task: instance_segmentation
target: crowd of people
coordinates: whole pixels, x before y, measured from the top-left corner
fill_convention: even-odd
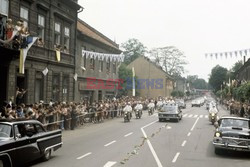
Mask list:
[[[250,103],[246,102],[241,102],[233,100],[224,100],[222,103],[226,106],[227,110],[229,110],[231,115],[236,115],[242,117],[246,117],[250,118]]]
[[[108,99],[99,101],[95,101],[91,103],[87,100],[80,103],[68,102],[55,102],[51,101],[47,104],[43,103],[43,101],[30,105],[25,105],[24,103],[16,104],[13,103],[12,100],[5,102],[0,113],[0,118],[13,120],[14,119],[35,119],[43,123],[48,130],[58,129],[59,128],[63,130],[66,129],[73,129],[77,126],[82,125],[85,123],[98,123],[102,122],[106,119],[118,117],[122,117],[125,108],[127,104],[134,108],[139,102],[143,107],[144,109],[147,108],[148,104],[153,102],[153,103],[157,104],[157,100],[147,99],[136,99],[129,97],[124,97],[117,99]]]

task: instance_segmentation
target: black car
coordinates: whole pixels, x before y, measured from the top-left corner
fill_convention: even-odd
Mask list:
[[[216,129],[213,140],[213,144],[215,147],[215,152],[216,154],[221,153],[221,150],[227,150],[246,151],[250,151],[250,133],[249,122],[250,120],[247,118],[237,117],[227,116],[223,116],[225,117],[221,117],[215,125]]]
[[[9,167],[15,166],[19,166],[22,164],[26,164],[32,161],[40,158],[44,160],[50,160],[51,152],[56,150],[62,146],[62,135],[61,130],[49,131],[47,132],[39,121],[33,120],[16,120],[12,121],[2,120],[0,122],[0,166]]]
[[[177,104],[164,104],[160,111],[159,111],[158,115],[159,119],[159,123],[160,122],[164,120],[176,120],[178,123],[182,118],[182,112],[178,106]]]

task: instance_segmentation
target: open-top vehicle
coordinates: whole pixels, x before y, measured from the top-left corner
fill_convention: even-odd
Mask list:
[[[39,121],[33,120],[14,120],[10,121],[6,120],[1,120],[0,123],[0,166],[6,167],[19,166],[22,164],[26,164],[30,162],[40,158],[44,160],[49,160],[51,155],[52,151],[55,151],[62,146],[62,135],[61,130],[46,131],[43,126]]]

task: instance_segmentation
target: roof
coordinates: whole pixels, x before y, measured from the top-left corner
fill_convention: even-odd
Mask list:
[[[78,18],[77,26],[77,30],[81,32],[83,34],[91,38],[100,42],[120,51],[122,50],[119,50],[119,45],[117,44],[113,41],[95,29],[82,20]]]
[[[165,73],[167,78],[169,78],[173,80],[174,80],[173,76],[172,76],[162,69],[162,67],[149,59],[148,57],[142,56],[143,58],[154,66],[158,69]],[[136,60],[135,58],[134,62]]]
[[[241,66],[241,67],[237,72],[236,70],[237,75],[239,73],[247,67],[250,66],[250,58],[243,64],[245,65]]]

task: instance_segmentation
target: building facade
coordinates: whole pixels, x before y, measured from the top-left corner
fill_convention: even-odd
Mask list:
[[[11,98],[15,99],[16,93],[16,87],[27,89],[27,92],[24,97],[23,102],[27,104],[38,102],[41,100],[47,102],[51,99],[55,101],[70,101],[74,100],[74,81],[73,77],[75,73],[76,50],[74,46],[76,46],[76,40],[77,14],[82,10],[81,6],[77,4],[77,1],[69,0],[43,0],[39,1],[29,0],[0,0],[5,2],[5,6],[7,13],[6,15],[0,14],[6,17],[4,24],[6,24],[6,19],[12,19],[13,25],[15,25],[21,22],[26,26],[28,30],[27,32],[33,37],[39,37],[37,41],[32,46],[28,52],[25,62],[24,74],[19,73],[19,50],[10,45],[8,46],[9,52],[17,59],[12,59],[5,66],[5,70],[0,72],[9,74],[4,79],[6,92],[4,96],[1,97],[1,100],[5,100]],[[7,46],[1,45],[2,49]]]
[[[236,76],[237,80],[242,81],[248,81],[249,83],[250,79],[250,59],[249,57],[248,61],[244,62],[244,65],[236,72]]]
[[[181,77],[179,77],[175,79],[175,83],[174,86],[175,90],[180,91],[184,93],[187,91],[186,79]]]
[[[95,101],[102,100],[105,98],[112,98],[116,96],[117,92],[118,67],[121,61],[117,59],[121,52],[118,45],[114,42],[105,36],[83,21],[78,18],[77,31],[77,51],[75,71],[76,71],[78,77],[75,83],[75,101],[81,101],[86,99],[92,102]],[[115,86],[107,87],[103,87],[103,85],[107,85],[108,82]],[[90,54],[85,53],[89,52]]]
[[[142,56],[136,59],[127,66],[130,69],[134,68],[135,74],[137,78],[137,85],[136,87],[137,91],[141,97],[154,98],[161,96],[162,97],[170,97],[174,87],[174,79],[164,71],[158,66],[147,58]]]

